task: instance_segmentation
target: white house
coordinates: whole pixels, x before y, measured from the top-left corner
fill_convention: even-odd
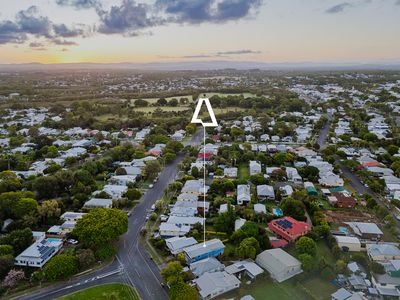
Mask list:
[[[176,224],[164,222],[162,222],[159,228],[159,232],[161,237],[177,237],[186,235],[190,231],[191,227],[186,225]]]
[[[238,185],[237,188],[237,204],[241,205],[249,203],[251,201],[250,186],[248,185]]]
[[[274,200],[275,198],[274,188],[272,186],[268,185],[258,185],[257,188],[257,198],[261,200],[266,200],[264,199],[270,200]]]
[[[111,208],[112,206],[112,200],[110,199],[103,199],[97,198],[93,198],[84,203],[84,207],[93,208]]]
[[[166,244],[166,245],[169,250],[173,255],[177,255],[178,253],[182,252],[183,248],[197,244],[198,242],[192,237],[186,238],[188,237],[182,237],[174,236],[176,237],[169,238],[165,240]]]
[[[256,256],[256,263],[260,266],[265,269],[270,273],[272,278],[279,282],[282,282],[302,272],[301,266],[301,262],[286,252],[279,248],[274,249],[266,250]]]
[[[224,176],[230,178],[237,178],[237,174],[238,170],[236,167],[231,167],[233,168],[225,168],[224,171]]]
[[[233,275],[231,275],[226,272],[211,272],[213,273],[206,272],[198,278],[194,280],[199,291],[200,297],[203,300],[207,300],[212,299],[220,295],[235,289],[240,286],[240,280]]]
[[[32,267],[41,268],[61,249],[62,245],[62,240],[60,239],[50,241],[47,239],[42,239],[35,242],[15,258],[15,265],[22,266],[27,266]]]
[[[355,252],[360,252],[361,250],[361,244],[360,240],[356,237],[344,236],[334,236],[337,242],[338,246],[342,249],[347,249],[348,251]]]
[[[249,162],[250,176],[255,175],[261,173],[261,164],[259,162],[255,161],[251,161]]]

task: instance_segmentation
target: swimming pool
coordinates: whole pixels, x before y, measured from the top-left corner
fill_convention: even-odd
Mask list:
[[[283,214],[283,213],[281,209],[279,208],[273,208],[273,210],[272,210],[274,215],[279,217],[284,215]]]
[[[62,239],[56,238],[47,238],[47,241],[52,242],[62,242]]]

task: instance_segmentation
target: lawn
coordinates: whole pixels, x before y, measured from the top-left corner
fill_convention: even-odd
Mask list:
[[[222,295],[219,299],[232,299],[230,298],[239,299],[246,295],[251,295],[256,299],[281,300],[312,300],[319,299],[321,300],[330,299],[330,295],[338,289],[334,285],[327,280],[323,278],[318,274],[306,275],[308,274],[300,274],[281,283],[272,280],[267,275],[257,278],[255,282],[248,284],[247,279],[243,281],[239,288],[229,293]]]
[[[179,106],[175,107],[167,106],[164,107],[160,106],[154,106],[149,107],[142,107],[134,108],[134,111],[146,113],[153,113],[155,110],[159,108],[160,109],[163,111],[170,112],[175,112],[184,111],[190,109],[188,106]]]
[[[249,180],[250,175],[249,177],[249,168],[248,164],[240,164],[238,168],[238,179],[240,182]]]
[[[60,300],[87,300],[91,299],[102,300],[114,299],[125,300],[138,300],[140,299],[138,295],[135,290],[131,287],[123,284],[113,283],[115,284],[111,284],[101,285],[87,289],[58,298]]]

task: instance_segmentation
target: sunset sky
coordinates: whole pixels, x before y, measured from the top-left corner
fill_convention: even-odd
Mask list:
[[[400,59],[400,0],[364,0],[348,1],[314,0],[128,0],[1,0],[0,19],[0,63],[27,63],[31,62],[52,63],[91,62],[151,62],[221,60],[275,62],[363,62]]]

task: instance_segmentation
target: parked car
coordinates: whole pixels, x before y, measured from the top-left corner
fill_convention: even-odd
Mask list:
[[[71,244],[75,245],[78,244],[78,241],[74,239],[69,239],[66,241],[70,244]]]

